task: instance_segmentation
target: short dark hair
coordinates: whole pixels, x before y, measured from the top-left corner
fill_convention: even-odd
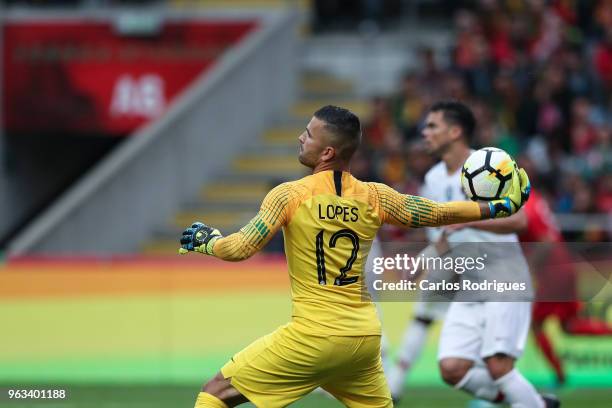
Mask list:
[[[334,147],[338,148],[338,153],[340,160],[349,161],[361,143],[361,126],[359,118],[353,113],[347,109],[332,105],[328,105],[321,108],[314,113],[314,116],[325,123],[325,127],[333,136]]]
[[[470,108],[465,104],[459,101],[453,100],[438,101],[430,107],[429,112],[437,112],[442,111],[444,120],[450,124],[459,126],[462,130],[463,135],[466,140],[470,142],[476,127],[476,120]]]

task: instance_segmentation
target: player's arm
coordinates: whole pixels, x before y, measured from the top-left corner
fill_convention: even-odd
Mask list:
[[[454,225],[447,228],[449,232],[463,228],[471,228],[498,234],[502,234],[521,233],[527,229],[528,222],[526,214],[522,211],[520,211],[509,217],[471,222],[459,225]]]
[[[179,252],[183,254],[192,251],[199,252],[229,261],[241,261],[247,259],[262,249],[282,226],[287,223],[288,206],[291,199],[294,195],[291,185],[287,183],[283,183],[270,191],[264,199],[257,215],[236,233],[223,237],[218,230],[201,223],[195,223],[184,231]]]
[[[406,195],[400,193],[385,184],[373,184],[378,195],[379,213],[382,222],[402,227],[410,227],[414,228],[427,226],[434,227],[457,223],[468,222],[488,218],[488,208],[481,203],[469,202],[453,202],[441,203],[418,196]]]
[[[481,220],[486,219],[507,217],[516,213],[527,200],[530,190],[529,180],[523,169],[518,172],[514,172],[511,186],[506,196],[498,200],[486,202],[467,202],[463,201],[440,203],[419,196],[403,195],[385,184],[372,184],[378,195],[379,214],[383,222],[406,227],[433,227]]]

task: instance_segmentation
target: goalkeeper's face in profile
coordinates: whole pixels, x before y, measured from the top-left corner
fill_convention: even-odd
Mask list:
[[[307,125],[305,130],[299,137],[299,162],[306,166],[314,169],[320,162],[332,160],[335,155],[335,148],[330,143],[330,138],[325,129],[325,123],[314,116]]]
[[[325,106],[317,111],[299,137],[299,162],[314,170],[342,169],[347,167],[350,160],[359,145],[361,137],[361,132],[359,120],[354,114],[345,109],[333,106]]]

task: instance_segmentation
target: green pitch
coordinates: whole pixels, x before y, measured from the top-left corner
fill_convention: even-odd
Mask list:
[[[165,275],[147,271],[137,272],[137,284],[159,280],[159,285],[167,290],[130,293],[119,290],[127,283],[117,271],[104,272],[104,279],[117,279],[117,293],[81,293],[81,289],[92,289],[85,281],[78,283],[70,295],[46,294],[16,296],[9,291],[0,300],[0,325],[2,329],[0,357],[0,406],[20,408],[41,406],[58,408],[105,407],[192,407],[200,385],[214,374],[235,353],[254,340],[290,320],[291,307],[288,289],[273,285],[255,290],[246,286],[193,287],[186,285],[178,291],[179,281],[164,282]],[[610,396],[612,343],[607,338],[568,337],[559,332],[558,325],[552,324],[549,329],[567,364],[570,390],[561,392],[565,407],[612,407]],[[436,365],[436,342],[439,329],[437,324],[421,357],[406,382],[410,387],[407,399],[400,407],[467,407],[468,397],[445,386],[440,381]],[[6,400],[6,388],[40,388],[43,383],[54,389],[64,383],[71,396],[66,402],[25,403]],[[382,305],[384,327],[392,345],[398,345],[405,326],[411,316],[412,303],[386,303]],[[520,364],[521,370],[539,387],[550,386],[552,375],[531,342]],[[323,408],[341,406],[336,402],[315,394],[293,406]],[[47,278],[46,284],[62,289],[72,281],[56,281],[54,271],[46,271],[37,279]],[[91,276],[74,272],[70,279]],[[4,287],[0,273],[0,291]]]
[[[265,292],[224,294],[184,294],[74,298],[56,298],[0,301],[0,326],[3,330],[0,352],[0,382],[17,384],[28,383],[60,383],[76,384],[123,383],[197,383],[211,376],[235,353],[254,340],[288,321],[291,307],[287,294],[276,291]],[[608,338],[565,337],[555,332],[555,341],[568,356],[569,386],[610,386],[609,354],[612,348]],[[438,325],[432,332],[428,343],[409,380],[413,386],[441,385],[435,362]],[[411,315],[411,304],[390,303],[382,305],[384,326],[391,343],[398,344],[404,327]],[[552,375],[531,343],[520,363],[521,370],[540,387],[550,385]],[[558,332],[554,325],[550,330]]]
[[[68,387],[70,395],[67,400],[62,402],[20,402],[14,401],[8,402],[4,397],[0,399],[0,406],[16,408],[36,408],[41,407],[54,408],[145,408],[193,407],[198,386],[160,386],[156,385],[142,386],[91,386]],[[469,398],[465,394],[450,389],[440,388],[416,388],[407,392],[406,399],[395,407],[404,408],[445,408],[468,407]],[[581,390],[565,390],[557,393],[562,400],[563,408],[584,407],[588,404],[589,408],[605,408],[610,407],[611,401],[609,390],[599,389],[583,389]],[[343,406],[338,402],[321,395],[311,395],[291,406],[298,408],[337,408]],[[254,407],[250,404],[245,404],[241,407]]]

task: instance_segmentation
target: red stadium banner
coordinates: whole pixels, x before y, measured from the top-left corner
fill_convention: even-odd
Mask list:
[[[126,136],[143,124],[162,115],[175,97],[203,72],[211,67],[221,54],[235,45],[258,24],[254,21],[214,21],[188,20],[163,22],[155,32],[144,35],[126,35],[112,22],[81,19],[77,20],[25,21],[7,21],[3,28],[4,114],[6,131],[17,133],[43,133],[64,132],[105,134],[115,136]]]

